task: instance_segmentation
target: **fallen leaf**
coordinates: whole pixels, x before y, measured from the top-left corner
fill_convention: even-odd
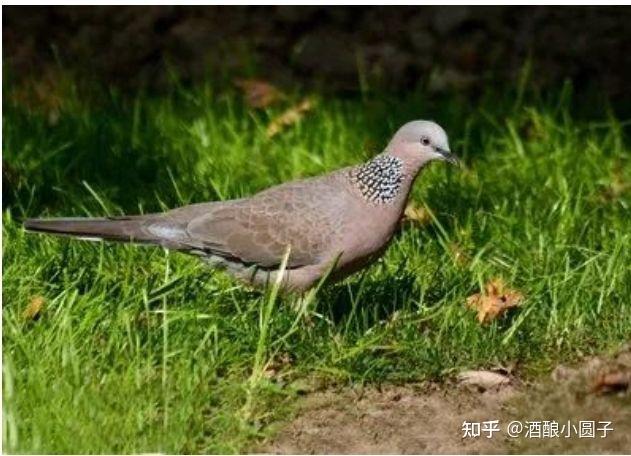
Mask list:
[[[293,125],[303,118],[305,114],[313,109],[314,103],[312,100],[307,98],[288,109],[272,120],[268,126],[267,131],[267,136],[270,138],[276,135],[289,126]]]
[[[70,92],[75,89],[67,74],[61,73],[56,70],[47,69],[42,74],[38,74],[23,81],[12,90],[10,95],[13,102],[39,112],[47,114],[49,125],[56,125],[64,108],[67,104],[67,100],[74,100],[73,96]]]
[[[470,370],[462,372],[458,376],[458,380],[461,385],[474,386],[482,390],[487,390],[495,388],[498,389],[503,386],[511,385],[511,378],[504,374],[497,372],[485,370]]]
[[[406,207],[404,213],[402,222],[408,222],[422,226],[424,226],[430,223],[432,219],[429,211],[424,207],[419,207],[413,204],[414,203],[409,203]]]
[[[270,379],[280,376],[282,371],[290,367],[293,361],[292,356],[288,353],[282,353],[269,362],[264,369],[263,376]]]
[[[31,298],[27,306],[22,313],[22,318],[25,320],[37,320],[39,317],[44,306],[45,300],[42,296],[36,295]]]
[[[612,178],[611,183],[607,186],[601,191],[601,198],[605,201],[610,202],[618,199],[631,189],[631,182],[626,182],[620,173],[615,173]]]
[[[592,388],[592,392],[602,394],[628,390],[631,382],[631,371],[620,370],[607,373],[603,373],[597,376]]]
[[[280,90],[273,85],[265,81],[256,79],[237,79],[234,84],[242,90],[245,101],[247,105],[253,108],[266,108],[283,99],[286,96]]]
[[[468,297],[466,301],[467,307],[477,310],[477,318],[480,323],[486,323],[501,316],[510,308],[519,306],[523,299],[523,295],[519,292],[506,287],[501,279],[497,278],[492,280],[485,285],[485,291],[482,293],[477,293]]]

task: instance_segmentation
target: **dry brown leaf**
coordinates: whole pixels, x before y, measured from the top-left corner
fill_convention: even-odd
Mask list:
[[[480,323],[486,323],[501,316],[510,308],[519,306],[523,299],[523,295],[519,292],[506,287],[501,279],[495,278],[486,284],[484,293],[477,293],[468,297],[466,303],[468,307],[477,310],[477,318]]]
[[[242,90],[245,101],[247,105],[253,108],[266,108],[283,99],[285,95],[277,88],[273,85],[265,81],[256,79],[237,79],[234,84]]]
[[[592,392],[602,394],[628,390],[631,382],[631,371],[621,370],[611,372],[598,375],[592,387]]]
[[[36,295],[31,298],[28,305],[27,305],[22,314],[22,318],[25,320],[37,320],[42,312],[45,300],[42,296]]]
[[[287,127],[296,123],[303,118],[305,114],[313,109],[314,103],[311,99],[307,98],[296,105],[293,106],[282,113],[271,121],[267,129],[267,136],[270,138],[278,134]]]
[[[511,381],[510,377],[501,373],[487,370],[471,370],[462,372],[458,376],[459,383],[463,385],[474,386],[483,390],[486,390],[494,388],[498,388],[509,385]]]
[[[48,68],[43,73],[32,76],[22,81],[11,90],[10,96],[13,102],[38,112],[47,114],[49,125],[56,125],[64,108],[68,101],[76,99],[72,93],[74,86],[70,79],[70,75],[53,69]]]
[[[424,226],[430,223],[432,219],[429,211],[425,207],[421,207],[417,206],[410,202],[405,209],[403,218],[402,222],[408,222],[416,224],[422,226]]]
[[[604,188],[601,192],[601,198],[605,201],[613,201],[618,199],[631,189],[631,182],[625,181],[624,177],[618,172],[613,175],[611,184]]]
[[[290,367],[293,362],[292,356],[288,353],[282,353],[269,362],[264,369],[263,376],[269,379],[274,378],[280,375],[282,371]]]

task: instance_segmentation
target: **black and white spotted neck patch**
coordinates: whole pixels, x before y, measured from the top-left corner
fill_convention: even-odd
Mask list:
[[[373,203],[380,204],[384,204],[392,202],[399,193],[404,176],[402,171],[403,165],[401,159],[391,155],[379,155],[367,163],[358,166],[352,169],[349,173],[350,180],[367,200]]]

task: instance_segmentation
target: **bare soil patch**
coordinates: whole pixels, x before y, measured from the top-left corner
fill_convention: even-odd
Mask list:
[[[300,405],[295,419],[279,431],[273,438],[256,451],[277,454],[300,453],[317,454],[322,453],[357,454],[436,453],[440,454],[457,453],[552,453],[619,454],[631,452],[631,396],[628,385],[621,384],[608,388],[601,385],[604,378],[620,379],[631,374],[631,347],[626,347],[614,356],[589,358],[575,367],[558,366],[548,378],[526,384],[508,376],[509,380],[487,389],[471,383],[419,384],[320,391],[306,396]],[[573,437],[543,438],[509,437],[505,427],[514,419],[522,422],[547,420],[578,425],[579,421],[611,421],[613,429],[606,437],[584,438]],[[463,438],[463,424],[464,420],[472,422],[499,420],[500,431],[491,437]]]

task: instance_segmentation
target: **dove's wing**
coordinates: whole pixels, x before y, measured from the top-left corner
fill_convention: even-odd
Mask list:
[[[289,246],[290,252],[288,267],[295,268],[318,263],[329,247],[341,234],[343,224],[344,202],[327,177],[286,184],[272,188],[247,199],[215,204],[198,215],[191,217],[186,226],[186,233],[195,247],[212,254],[265,268],[275,268],[280,264]],[[332,198],[336,193],[339,198]]]

